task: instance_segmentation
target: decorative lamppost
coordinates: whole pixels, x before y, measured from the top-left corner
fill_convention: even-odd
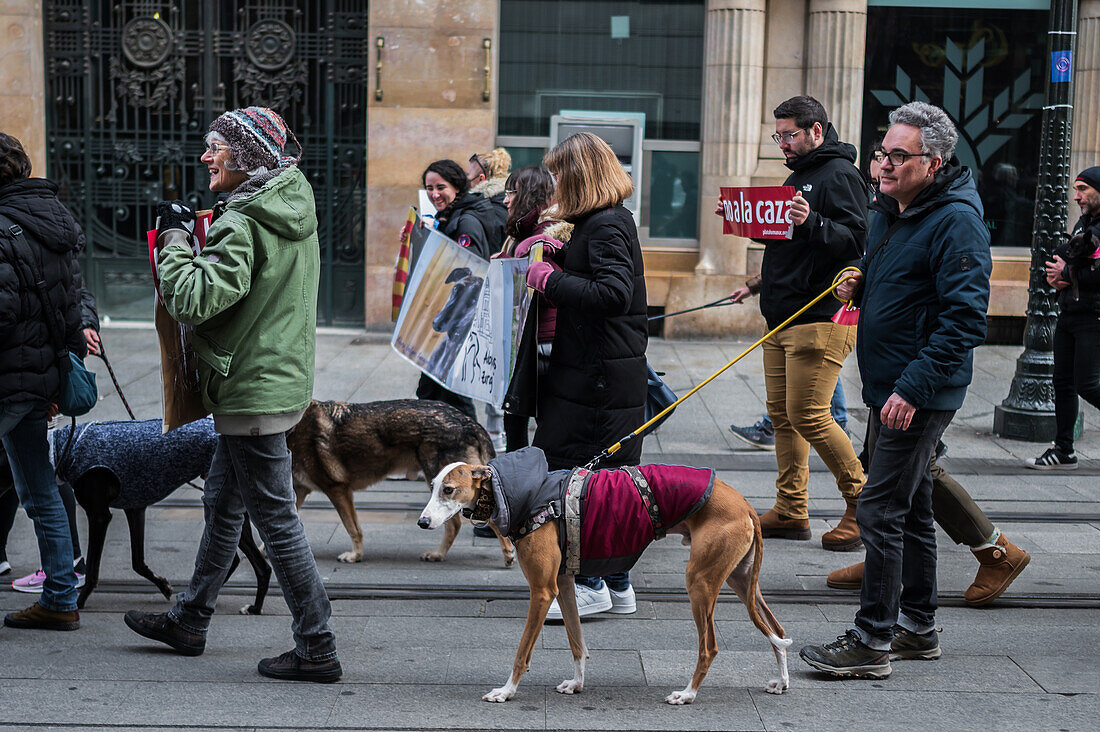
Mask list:
[[[1040,442],[1053,440],[1055,432],[1053,385],[1053,335],[1057,314],[1055,292],[1045,280],[1045,264],[1063,238],[1067,220],[1067,189],[1072,126],[1073,58],[1076,36],[1077,0],[1052,0],[1049,21],[1048,45],[1051,74],[1047,79],[1042,121],[1040,158],[1031,250],[1029,292],[1023,351],[1018,360],[1008,396],[994,411],[994,432],[1006,438]]]

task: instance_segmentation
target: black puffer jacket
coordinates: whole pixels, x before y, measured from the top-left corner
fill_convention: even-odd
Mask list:
[[[550,273],[545,290],[546,297],[557,306],[557,320],[548,377],[539,383],[538,427],[532,444],[543,449],[553,470],[582,465],[610,445],[642,425],[647,391],[646,350],[648,340],[646,314],[647,303],[642,255],[634,221],[628,210],[621,205],[595,211],[576,220],[570,241],[558,258],[564,271]],[[630,442],[602,467],[637,464],[641,453],[641,440]]]
[[[500,251],[504,239],[503,222],[499,216],[496,205],[489,199],[479,194],[468,192],[463,196],[456,200],[437,216],[440,232],[462,245],[467,247],[481,258],[488,260],[492,254]]]
[[[1085,253],[1070,253],[1068,242],[1058,247],[1055,251],[1067,263],[1062,274],[1062,279],[1071,283],[1069,287],[1059,290],[1057,297],[1061,314],[1071,315],[1078,314],[1100,316],[1100,259],[1092,259]],[[1073,229],[1074,236],[1088,230],[1094,235],[1093,242],[1100,243],[1100,215],[1083,214]]]
[[[852,145],[840,142],[831,123],[826,130],[824,141],[817,149],[785,165],[793,171],[783,185],[795,187],[810,206],[811,214],[801,226],[795,226],[791,240],[766,240],[761,269],[762,286],[760,307],[769,329],[776,327],[829,286],[837,273],[846,265],[856,263],[863,254],[868,225],[867,212],[868,188],[855,164],[856,150]],[[794,324],[828,322],[837,310],[835,298],[827,297],[801,316]]]
[[[59,315],[54,322],[64,322],[64,338],[69,350],[81,356],[86,353],[81,327],[80,299],[73,275],[76,268],[75,254],[83,245],[84,235],[71,214],[56,197],[57,186],[45,179],[23,179],[0,188],[0,212],[23,229],[22,240],[10,236],[7,226],[0,227],[0,404],[33,400],[53,401],[60,391],[57,352],[50,341],[41,303],[34,281],[30,263],[38,259],[51,305]]]

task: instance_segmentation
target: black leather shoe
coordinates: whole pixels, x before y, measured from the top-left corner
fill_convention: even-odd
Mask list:
[[[135,632],[144,637],[164,643],[172,648],[181,655],[192,656],[197,656],[203,653],[205,646],[205,636],[187,631],[169,618],[167,613],[155,614],[137,611],[128,611],[124,617],[125,623]]]
[[[260,674],[270,678],[321,683],[330,683],[338,681],[342,675],[342,668],[337,658],[323,661],[310,661],[299,656],[295,650],[290,650],[277,657],[261,659],[258,664],[257,669]]]

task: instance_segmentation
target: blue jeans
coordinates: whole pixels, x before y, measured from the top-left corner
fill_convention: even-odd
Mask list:
[[[577,575],[574,578],[575,584],[585,585],[591,589],[598,589],[601,583],[605,581],[609,588],[617,592],[622,592],[630,588],[629,572],[621,572],[601,577],[592,577]]]
[[[838,378],[830,403],[830,412],[832,417],[842,429],[847,429],[848,415],[848,411],[846,407],[846,399],[842,381]],[[765,411],[762,420],[769,425],[772,424],[770,416]]]
[[[291,470],[291,456],[286,445],[286,433],[263,436],[236,436],[220,435],[203,494],[205,526],[196,559],[194,573],[188,588],[169,612],[171,619],[190,632],[205,633],[215,609],[217,597],[236,552],[244,521],[248,518],[256,525],[292,616],[292,627],[297,655],[313,662],[336,658],[335,637],[328,625],[331,606],[296,509]]]
[[[937,600],[936,569],[937,565],[936,540],[933,515],[931,461],[937,444],[954,415],[955,411],[917,410],[907,431],[882,426],[879,409],[871,408],[869,416],[869,472],[858,502],[857,521],[866,552],[859,610],[855,619],[855,629],[865,644],[877,650],[889,650],[894,623],[913,632],[923,634],[933,629]]]
[[[0,435],[10,463],[16,492],[28,516],[32,519],[39,547],[42,568],[46,575],[41,598],[37,603],[46,609],[62,612],[75,610],[77,606],[77,580],[73,566],[73,549],[68,520],[49,459],[49,448],[46,436],[46,404],[43,400],[0,405]]]

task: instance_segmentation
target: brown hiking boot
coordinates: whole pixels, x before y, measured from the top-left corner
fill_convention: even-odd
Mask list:
[[[808,540],[812,537],[808,519],[799,519],[789,518],[778,513],[773,508],[765,512],[760,518],[762,537],[782,538],[796,540]]]
[[[1001,595],[1030,562],[1030,555],[1010,542],[1002,535],[998,538],[995,546],[978,550],[972,550],[980,565],[974,582],[964,593],[965,602],[970,606],[977,607],[988,605]]]
[[[5,616],[4,625],[14,628],[27,629],[38,629],[64,631],[76,630],[80,627],[78,611],[55,611],[42,607],[37,602],[24,610],[11,613]]]
[[[853,551],[863,547],[856,519],[857,500],[846,499],[846,509],[838,524],[834,529],[822,535],[821,540],[823,549],[831,551]]]
[[[852,589],[857,590],[861,588],[864,565],[864,561],[856,564],[833,571],[827,576],[826,583],[828,587],[838,589]]]

